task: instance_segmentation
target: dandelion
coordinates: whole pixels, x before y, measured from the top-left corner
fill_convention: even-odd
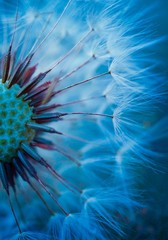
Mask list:
[[[148,20],[142,20],[146,13],[132,14],[133,3],[125,4],[120,1],[111,1],[104,3],[97,1],[59,1],[52,6],[48,3],[26,1],[22,4],[19,0],[15,5],[10,1],[1,0],[1,43],[0,117],[0,171],[2,212],[1,235],[3,239],[114,239],[123,234],[123,225],[134,218],[133,208],[138,206],[134,189],[131,164],[149,160],[142,152],[151,156],[151,152],[146,150],[142,143],[142,132],[146,130],[144,123],[148,118],[147,113],[153,101],[153,94],[157,98],[155,87],[151,90],[157,83],[145,83],[147,77],[155,76],[151,74],[152,65],[147,62],[148,57],[144,52],[158,41],[146,38],[146,34],[150,32],[147,26]]]

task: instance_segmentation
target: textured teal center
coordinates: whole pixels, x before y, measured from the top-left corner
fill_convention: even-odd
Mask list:
[[[31,120],[32,112],[32,108],[29,107],[28,102],[24,102],[22,98],[17,98],[16,95],[19,91],[20,89],[19,85],[16,84],[9,89],[6,86],[6,84],[2,84],[2,82],[0,79],[0,161],[5,162],[11,162],[13,158],[17,155],[17,151],[21,142],[29,142],[33,139],[34,135],[34,131],[27,127],[26,123],[33,121]]]

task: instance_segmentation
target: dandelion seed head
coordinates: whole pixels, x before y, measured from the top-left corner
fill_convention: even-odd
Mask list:
[[[3,133],[0,137],[2,154],[7,158],[0,159],[0,182],[4,199],[8,199],[8,210],[12,224],[15,225],[14,234],[20,233],[18,239],[59,239],[63,240],[80,239],[115,239],[123,233],[116,214],[132,216],[132,209],[135,205],[132,184],[134,177],[131,172],[135,154],[138,162],[138,153],[143,159],[141,133],[144,129],[142,119],[140,115],[144,116],[144,112],[149,110],[149,105],[144,107],[149,95],[153,97],[155,93],[148,89],[147,82],[149,75],[149,67],[142,64],[145,58],[143,49],[151,46],[146,29],[141,25],[145,16],[140,13],[134,14],[132,9],[133,1],[127,4],[120,0],[116,0],[103,2],[99,0],[93,1],[57,1],[53,4],[46,1],[18,1],[18,6],[9,1],[0,0],[3,4],[2,16],[1,41],[2,50],[0,63],[2,80],[0,87],[2,94],[0,100],[1,112],[5,111],[6,118],[2,121],[7,143],[3,148]],[[17,125],[17,130],[12,126],[12,133],[8,134],[8,123]],[[13,152],[7,142],[15,141]],[[6,153],[10,151],[10,158]]]

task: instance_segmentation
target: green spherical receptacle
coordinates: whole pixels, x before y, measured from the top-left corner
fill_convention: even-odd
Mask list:
[[[9,90],[6,85],[5,83],[4,85],[0,79],[0,161],[3,162],[11,162],[13,158],[13,157],[17,156],[17,151],[21,142],[26,142],[28,143],[34,138],[35,134],[34,130],[31,129],[26,126],[26,123],[28,123],[32,122],[31,118],[32,114],[32,109],[28,104],[28,102],[24,101],[23,102],[23,97],[17,98],[16,96],[20,89],[19,85],[15,84]]]

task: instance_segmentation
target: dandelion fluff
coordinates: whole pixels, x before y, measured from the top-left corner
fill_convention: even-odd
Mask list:
[[[155,34],[152,30],[151,20],[147,17],[152,8],[142,9],[135,11],[135,6],[139,2],[111,1],[81,1],[69,0],[50,3],[46,1],[6,1],[0,0],[1,9],[0,32],[1,59],[0,86],[1,91],[0,106],[1,121],[0,138],[0,172],[1,204],[6,210],[1,210],[0,235],[5,239],[33,240],[38,239],[76,240],[83,239],[115,239],[124,234],[124,222],[134,220],[134,208],[141,206],[136,202],[137,198],[134,182],[136,182],[136,168],[140,162],[146,162],[155,155],[149,147],[150,140],[145,122],[155,115],[155,110],[151,115],[147,114],[151,106],[162,98],[160,88],[156,87],[160,78],[156,77],[151,81],[157,60],[152,61],[150,56],[152,47],[157,45],[162,39],[154,38]],[[16,130],[11,124],[17,123]],[[141,140],[146,136],[146,144]],[[7,223],[11,230],[5,228]]]

